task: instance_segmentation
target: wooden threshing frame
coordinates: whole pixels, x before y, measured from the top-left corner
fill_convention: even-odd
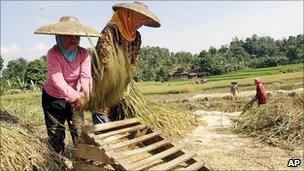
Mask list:
[[[186,170],[209,170],[204,165],[204,163],[197,158],[195,153],[187,152],[182,146],[176,145],[168,140],[159,132],[155,132],[146,125],[141,123],[137,118],[130,119],[106,123],[104,124],[91,125],[85,126],[79,142],[76,147],[77,162],[76,166],[76,170],[102,170],[106,171],[111,170]]]

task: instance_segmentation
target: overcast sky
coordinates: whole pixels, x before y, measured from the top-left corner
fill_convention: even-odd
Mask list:
[[[212,46],[218,48],[222,45],[226,45],[235,37],[244,39],[255,34],[259,36],[270,36],[276,39],[303,34],[303,1],[142,1],[156,14],[161,21],[162,26],[158,28],[143,27],[139,29],[142,36],[142,46],[156,46],[165,47],[173,52],[184,51],[188,51],[194,54],[198,53],[203,49],[207,50]],[[32,60],[46,54],[47,50],[53,46],[55,42],[54,36],[48,35],[37,35],[33,33],[38,27],[59,21],[60,17],[64,15],[71,15],[76,17],[83,23],[100,31],[113,14],[112,7],[115,3],[123,1],[1,1],[1,54],[4,58],[6,66],[8,61],[20,57],[22,57],[28,60]],[[81,38],[81,46],[86,48],[90,46],[87,38]],[[94,39],[94,46],[98,39]]]

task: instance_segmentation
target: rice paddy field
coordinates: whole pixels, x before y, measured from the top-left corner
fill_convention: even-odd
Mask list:
[[[208,82],[204,84],[193,84],[193,80],[182,81],[166,82],[148,82],[138,83],[138,86],[144,95],[155,94],[173,94],[190,93],[211,92],[215,92],[222,91],[222,89],[229,89],[230,84],[232,81],[236,81],[241,89],[244,90],[252,89],[253,85],[253,78],[257,77],[261,78],[265,84],[270,85],[272,89],[292,89],[296,88],[303,87],[302,81],[303,79],[303,64],[294,64],[282,66],[265,68],[255,69],[248,69],[235,72],[226,75],[214,76],[208,77]]]
[[[208,77],[208,82],[204,84],[193,84],[192,80],[175,81],[167,82],[146,82],[134,83],[142,93],[144,98],[151,102],[156,108],[150,116],[140,116],[145,123],[152,125],[156,129],[160,129],[169,137],[173,139],[185,138],[187,134],[198,125],[199,120],[198,116],[194,116],[193,112],[197,110],[232,112],[241,112],[252,96],[240,96],[234,99],[222,97],[200,99],[191,101],[191,97],[198,94],[229,93],[230,89],[230,83],[237,80],[240,91],[255,91],[253,84],[253,79],[257,76],[263,80],[267,91],[288,91],[303,88],[303,64],[293,64],[284,66],[256,69],[248,69],[220,76],[214,76]],[[7,170],[32,170],[34,166],[41,170],[53,169],[58,170],[64,169],[56,155],[52,153],[46,142],[47,135],[44,123],[44,118],[41,105],[41,92],[26,92],[28,93],[8,94],[1,96],[1,103],[0,107],[1,111],[0,120],[1,125],[0,168]],[[303,93],[296,93],[295,97],[287,95],[277,95],[273,92],[271,97],[280,97],[279,99],[275,98],[271,98],[269,105],[262,108],[256,108],[252,111],[245,112],[245,114],[234,119],[236,126],[223,130],[229,134],[234,134],[242,136],[256,137],[263,142],[265,146],[269,145],[284,149],[292,150],[295,148],[304,147],[303,139],[304,135],[304,127],[303,97]],[[180,131],[172,132],[173,128],[164,126],[165,122],[169,122],[171,118],[179,118],[171,125],[176,126],[178,122],[184,122]],[[91,123],[91,117],[90,112],[85,112],[85,123]],[[163,115],[164,109],[170,111],[170,115]],[[67,144],[71,143],[70,137],[67,137]],[[292,112],[287,109],[293,109]],[[49,167],[51,162],[52,168]],[[161,106],[162,109],[156,107]]]

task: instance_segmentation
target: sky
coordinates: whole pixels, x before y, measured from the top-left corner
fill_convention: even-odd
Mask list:
[[[280,39],[303,34],[303,1],[140,1],[145,3],[149,8],[161,21],[161,28],[141,27],[139,30],[142,36],[142,46],[156,46],[168,48],[170,52],[187,51],[196,54],[211,47],[219,48],[223,45],[229,45],[229,42],[235,37],[242,39],[249,37],[256,33],[259,36],[269,36],[275,39]],[[55,44],[55,37],[51,35],[40,35],[34,34],[34,31],[41,26],[53,23],[58,22],[61,16],[70,15],[77,17],[79,21],[99,31],[101,31],[113,14],[112,7],[114,4],[129,1],[19,1],[5,1],[1,0],[1,55],[4,59],[4,66],[11,60],[20,57],[24,58],[30,61],[45,55],[50,48]],[[80,45],[86,48],[91,46],[86,38],[82,38]],[[94,47],[98,38],[93,38]]]

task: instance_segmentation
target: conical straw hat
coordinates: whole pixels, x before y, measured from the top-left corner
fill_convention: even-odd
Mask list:
[[[61,17],[59,22],[57,23],[46,25],[39,28],[33,33],[38,34],[57,35],[70,35],[87,36],[87,34],[92,37],[99,37],[100,35],[100,33],[96,30],[85,25],[79,22],[77,18],[72,16],[64,16],[62,17]]]
[[[144,25],[154,27],[159,27],[161,26],[160,21],[148,8],[144,3],[139,2],[135,2],[133,3],[122,3],[114,5],[112,8],[115,11],[120,8],[128,9],[142,14],[151,19],[152,21],[149,23]]]

